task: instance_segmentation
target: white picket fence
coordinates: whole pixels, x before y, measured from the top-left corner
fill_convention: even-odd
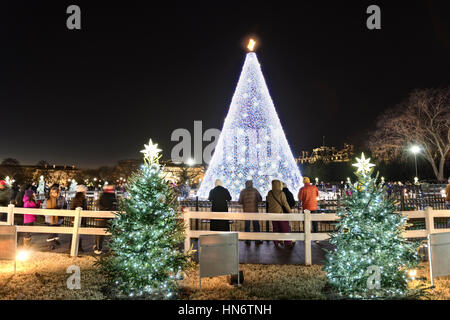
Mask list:
[[[336,214],[332,213],[323,214],[319,213],[315,213],[311,214],[309,210],[304,210],[303,213],[285,214],[257,213],[204,212],[206,211],[199,212],[186,210],[184,213],[184,219],[186,227],[185,250],[189,249],[191,245],[191,238],[197,238],[201,235],[219,233],[216,231],[190,230],[190,219],[206,219],[229,220],[247,220],[270,221],[304,221],[304,232],[302,233],[247,232],[238,232],[238,236],[240,240],[281,240],[304,241],[305,265],[312,265],[311,245],[311,241],[320,241],[330,239],[329,233],[315,233],[311,232],[311,221],[336,221],[340,218]],[[433,210],[430,206],[423,211],[404,211],[400,213],[411,219],[416,218],[425,218],[425,229],[421,230],[406,230],[404,234],[405,238],[426,238],[428,234],[444,232],[450,232],[450,228],[442,229],[435,229],[434,224],[434,218],[450,218],[450,210]]]
[[[44,233],[72,234],[71,256],[78,256],[79,235],[110,235],[105,228],[87,228],[81,227],[81,218],[117,218],[113,211],[84,211],[81,207],[74,210],[66,210],[30,208],[18,208],[11,204],[7,207],[0,207],[0,212],[7,212],[7,222],[0,222],[0,224],[13,225],[14,223],[14,215],[19,214],[27,214],[64,217],[73,217],[74,219],[73,227],[57,226],[27,226],[17,225],[17,232]]]
[[[185,225],[186,235],[184,248],[187,250],[191,247],[191,238],[197,238],[203,234],[212,234],[218,231],[213,231],[191,230],[190,219],[244,220],[273,221],[304,221],[304,232],[300,233],[248,232],[238,232],[239,240],[285,240],[304,241],[305,251],[305,264],[309,266],[312,262],[311,249],[311,241],[320,241],[329,239],[329,234],[325,233],[315,233],[311,232],[311,221],[338,221],[338,215],[331,213],[324,214],[318,213],[311,214],[307,209],[301,213],[287,214],[253,213],[209,212],[204,211],[200,212],[185,210],[183,214]],[[0,224],[7,225],[14,225],[14,215],[19,214],[28,214],[49,216],[74,217],[73,227],[57,226],[17,226],[17,232],[46,233],[72,234],[71,256],[78,256],[79,235],[110,235],[105,228],[91,228],[81,227],[81,218],[116,218],[116,214],[112,211],[85,211],[80,208],[73,210],[39,209],[23,208],[18,208],[11,204],[7,207],[0,207],[0,212],[7,212],[7,221]],[[410,219],[417,218],[425,218],[425,229],[421,230],[406,230],[404,236],[407,238],[425,238],[430,234],[444,232],[450,232],[450,228],[444,229],[434,229],[434,218],[450,218],[450,210],[433,210],[430,206],[423,211],[405,211],[401,213]]]

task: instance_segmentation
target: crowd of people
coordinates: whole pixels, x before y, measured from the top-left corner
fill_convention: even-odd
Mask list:
[[[61,193],[61,187],[57,184],[51,185],[42,201],[37,199],[37,187],[32,184],[24,184],[17,188],[10,188],[4,180],[0,180],[0,206],[4,207],[13,204],[17,207],[51,209],[69,209],[73,210],[79,207],[87,211],[86,185],[77,185],[75,196],[71,199],[70,206],[67,200]],[[273,180],[271,189],[266,196],[266,213],[291,213],[296,202],[292,193],[284,183],[278,180]],[[318,205],[317,201],[319,194],[319,188],[311,183],[309,177],[303,177],[304,186],[298,190],[298,200],[304,210],[308,210],[312,213],[318,212]],[[232,200],[230,193],[223,185],[222,180],[216,179],[214,188],[210,190],[208,199],[212,204],[211,211],[216,212],[228,212],[228,201]],[[250,180],[245,182],[245,187],[240,193],[238,201],[243,207],[243,212],[258,212],[258,204],[264,200],[258,190],[253,187],[253,182]],[[98,201],[98,208],[102,211],[117,211],[117,202],[114,185],[105,185]],[[15,215],[15,225],[35,226],[37,220],[36,215],[30,214]],[[210,231],[230,231],[229,221],[211,219],[210,224]],[[288,221],[272,221],[273,232],[290,233],[290,226]],[[56,216],[45,216],[45,224],[52,227],[61,226],[65,218]],[[59,241],[60,237],[57,233],[51,233],[46,240],[52,250],[61,245]],[[94,249],[95,254],[102,254],[104,237],[96,235]],[[253,225],[253,232],[260,232],[260,226],[259,221],[245,221],[245,232],[250,232],[250,226]],[[446,208],[450,210],[450,177],[446,189]],[[31,233],[24,233],[23,238],[23,245],[28,248],[31,244]],[[292,241],[274,241],[275,246],[282,244],[287,247],[293,247]],[[95,219],[99,227],[106,227],[106,219]],[[312,221],[312,232],[318,232],[318,222]],[[0,221],[6,221],[6,213],[0,213]],[[82,240],[80,237],[79,251],[84,252]],[[86,227],[86,220],[82,217],[81,226]],[[258,246],[263,241],[255,241]],[[246,241],[247,245],[252,242]]]
[[[292,193],[288,188],[286,184],[278,180],[272,180],[272,188],[268,193],[266,197],[266,211],[269,213],[291,213],[296,202]],[[222,180],[216,179],[214,188],[210,190],[208,199],[212,205],[211,212],[228,212],[228,201],[232,200],[230,193],[223,185]],[[245,184],[246,187],[240,192],[238,203],[243,206],[243,212],[249,212],[254,213],[258,212],[258,204],[263,200],[261,195],[257,189],[253,187],[253,182],[249,179]],[[298,198],[301,203],[303,208],[317,213],[318,208],[317,199],[319,195],[319,191],[317,187],[311,183],[309,177],[303,177],[304,186],[298,191]],[[212,219],[210,222],[210,230],[215,231],[230,231],[229,220],[216,220]],[[273,232],[290,233],[290,226],[288,221],[272,221]],[[260,226],[258,221],[245,221],[245,231],[250,233],[250,225],[253,224],[253,232],[260,232]],[[293,245],[291,241],[274,241],[275,246],[283,245],[292,249]],[[313,230],[317,233],[317,222],[313,222]],[[255,241],[258,246],[263,241]],[[246,241],[247,245],[252,242]]]
[[[51,209],[57,210],[66,209],[74,210],[79,207],[87,211],[86,185],[77,185],[75,196],[71,199],[70,204],[62,194],[60,185],[54,183],[48,190],[43,201],[37,199],[37,187],[32,184],[22,184],[15,193],[13,188],[9,188],[4,180],[0,180],[0,206],[7,206],[13,204],[17,207]],[[98,208],[102,211],[113,211],[117,210],[117,202],[114,185],[105,185],[101,194],[98,200]],[[22,215],[15,215],[14,225],[34,226],[37,221],[37,216],[33,214],[26,214]],[[45,216],[45,225],[53,227],[60,226],[64,223],[64,218],[56,215],[52,216]],[[61,245],[59,234],[53,233],[46,238],[46,241],[49,245],[50,250],[54,250]],[[100,255],[103,249],[104,236],[99,235],[95,235],[95,244],[93,248],[95,254]],[[23,244],[26,248],[31,246],[32,235],[29,231],[23,235]],[[95,219],[98,227],[106,227],[106,219]],[[80,253],[84,251],[81,237],[80,236],[79,249]],[[81,218],[81,226],[86,228],[86,218]],[[3,213],[0,218],[1,221],[6,221],[6,213]],[[70,242],[69,249],[72,246]],[[22,235],[18,235],[22,238]]]
[[[286,184],[278,180],[272,180],[272,188],[268,193],[266,197],[266,213],[291,213],[293,207],[297,204],[291,191],[287,188]],[[304,210],[308,210],[312,213],[318,213],[318,202],[319,190],[317,186],[311,183],[309,177],[303,177],[304,186],[298,191],[298,200]],[[253,182],[249,179],[245,184],[246,187],[240,192],[238,203],[243,206],[243,212],[258,213],[258,204],[263,201],[262,197],[258,190],[253,187]],[[215,187],[210,191],[208,199],[212,204],[211,212],[228,212],[228,201],[232,200],[231,196],[228,190],[224,188],[221,179],[215,180]],[[217,231],[230,231],[229,220],[210,220],[210,230]],[[290,233],[290,226],[288,221],[272,221],[273,232]],[[253,232],[260,232],[260,226],[258,221],[245,221],[245,232],[250,232],[250,225],[253,224]],[[446,195],[445,201],[446,209],[450,209],[450,177],[445,191]],[[318,232],[318,221],[312,221],[312,230],[314,233]],[[288,247],[292,247],[292,241],[284,241],[284,245]],[[279,247],[280,241],[274,241],[275,246]],[[255,244],[261,244],[263,241],[256,241]],[[246,241],[247,245],[252,242]],[[387,189],[389,194],[389,187]]]

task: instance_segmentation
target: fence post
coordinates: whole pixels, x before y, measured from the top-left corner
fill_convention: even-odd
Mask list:
[[[185,211],[184,214],[185,232],[184,253],[185,252],[186,254],[190,248],[191,243],[190,232],[190,216],[189,211]]]
[[[304,243],[305,261],[305,265],[311,265],[312,263],[311,250],[311,215],[309,210],[303,210],[304,216]]]
[[[81,218],[80,216],[82,208],[78,206],[75,210],[75,216],[73,226],[73,230],[71,248],[71,256],[76,256],[78,255],[79,237],[79,229],[81,225]]]
[[[14,225],[14,209],[15,205],[13,204],[9,204],[8,207],[7,220],[7,224],[10,225]]]
[[[429,207],[429,206],[425,208],[425,223],[426,227],[427,235],[435,233],[434,232],[434,216],[432,207]]]

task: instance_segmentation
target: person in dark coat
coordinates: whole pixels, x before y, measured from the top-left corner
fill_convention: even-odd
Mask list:
[[[286,184],[282,182],[283,188],[282,190],[286,196],[287,201],[291,209],[295,207],[296,203],[296,202],[292,193],[288,188]]]
[[[107,185],[103,187],[103,192],[100,197],[98,202],[100,211],[116,211],[118,207],[115,193],[115,189],[113,185]],[[102,254],[102,247],[104,239],[104,236],[96,235],[95,238],[94,253],[98,255]],[[99,227],[105,228],[107,221],[106,219],[95,219]]]
[[[83,210],[87,210],[87,203],[86,194],[87,188],[83,185],[78,185],[76,189],[76,193],[73,199],[72,198],[70,209],[74,210],[79,207],[83,209]],[[79,246],[78,248],[79,252],[84,252],[84,250],[82,247],[82,239],[80,235],[79,240]],[[86,227],[86,218],[81,218],[81,227]],[[72,242],[72,237],[69,244],[69,249],[71,248]]]
[[[10,203],[14,204],[15,206],[15,200],[17,195],[19,191],[19,188],[17,184],[14,184],[11,188]]]
[[[211,189],[209,195],[208,200],[212,202],[212,212],[228,212],[228,205],[227,201],[231,201],[232,197],[227,189],[223,187],[223,183],[219,178],[215,182],[215,188]],[[229,224],[229,220],[214,220],[214,219],[210,221],[210,231],[230,231]]]

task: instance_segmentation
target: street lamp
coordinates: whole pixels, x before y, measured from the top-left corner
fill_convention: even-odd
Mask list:
[[[416,174],[415,177],[418,177],[417,160],[417,154],[420,153],[421,150],[419,146],[415,145],[413,145],[410,149],[410,153],[411,151],[414,155],[415,163],[415,170]]]

